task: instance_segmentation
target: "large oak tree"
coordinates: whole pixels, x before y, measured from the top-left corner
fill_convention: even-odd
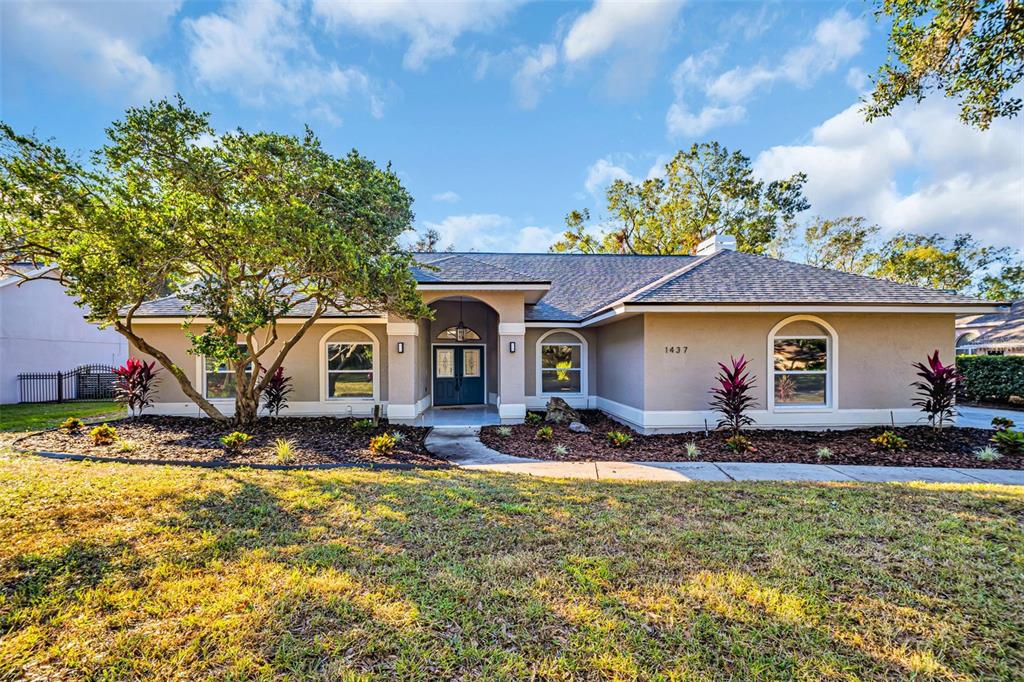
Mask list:
[[[235,418],[243,424],[255,420],[263,388],[297,342],[330,309],[369,309],[413,318],[427,313],[408,269],[412,256],[398,246],[397,238],[412,225],[411,197],[390,168],[380,168],[354,151],[339,159],[324,150],[311,130],[300,137],[273,133],[235,131],[216,136],[207,114],[193,111],[180,98],[131,109],[107,129],[107,143],[82,162],[56,145],[0,125],[0,267],[26,261],[55,266],[46,277],[58,278],[88,311],[89,321],[116,329],[138,349],[153,356],[171,373],[187,396],[212,418],[226,419],[161,347],[150,341],[134,316],[144,302],[159,295],[176,294],[189,308],[190,320],[200,321],[201,332],[188,334],[192,353],[228,363],[236,379]],[[301,312],[301,324],[284,326],[281,318]]]

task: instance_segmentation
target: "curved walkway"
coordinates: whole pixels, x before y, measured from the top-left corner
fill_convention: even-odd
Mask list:
[[[546,477],[657,481],[728,481],[733,480],[903,482],[911,481],[1024,485],[1024,470],[943,468],[935,467],[889,467],[881,466],[723,462],[561,462],[538,460],[507,455],[488,448],[478,438],[479,429],[472,427],[435,427],[424,442],[428,450],[458,466],[472,470],[504,472]]]

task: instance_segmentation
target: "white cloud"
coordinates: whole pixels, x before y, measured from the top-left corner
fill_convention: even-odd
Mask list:
[[[671,28],[671,23],[681,6],[680,1],[623,2],[619,0],[595,0],[593,6],[573,22],[563,42],[563,53],[568,62],[575,62],[587,60],[618,46],[633,48],[649,46],[652,38],[660,42]]]
[[[455,41],[464,32],[485,32],[493,29],[518,5],[519,1],[499,0],[451,0],[440,2],[417,0],[393,0],[374,2],[363,0],[313,0],[313,14],[335,29],[352,27],[373,35],[386,36],[390,34],[403,34],[410,42],[403,61],[406,68],[417,70],[423,68],[428,60],[452,54]]]
[[[634,181],[633,176],[625,169],[606,159],[600,159],[588,167],[584,184],[586,191],[595,196],[603,193],[606,187],[616,180]]]
[[[557,60],[557,50],[554,45],[544,44],[527,54],[520,67],[512,78],[512,89],[520,106],[527,109],[535,108],[539,102],[542,91],[546,89],[550,82],[551,70],[555,67]]]
[[[449,190],[440,193],[434,194],[432,198],[434,201],[444,203],[456,203],[461,199],[460,195],[453,191]]]
[[[496,214],[469,214],[449,216],[439,222],[423,221],[421,230],[432,229],[436,230],[440,236],[438,248],[442,250],[451,246],[460,251],[481,251],[532,252],[546,251],[549,246],[557,240],[561,232],[538,226],[527,226],[516,230],[512,218]]]
[[[763,177],[773,178],[804,170],[808,175],[806,192],[814,213],[828,216],[861,215],[881,225],[889,233],[901,230],[950,234],[968,231],[987,243],[1024,247],[1024,149],[1021,144],[1024,127],[1019,120],[996,122],[989,131],[978,131],[960,124],[955,104],[934,97],[917,106],[903,105],[891,117],[866,123],[856,104],[811,130],[809,144],[772,147],[757,156],[754,169]],[[916,176],[916,180],[908,186],[902,179]]]
[[[225,7],[222,13],[211,13],[183,22],[189,40],[189,58],[198,83],[213,90],[230,92],[243,101],[253,104],[263,104],[272,99],[282,99],[308,107],[307,113],[335,125],[342,121],[335,111],[335,103],[356,93],[365,97],[372,115],[379,117],[383,112],[383,100],[377,85],[367,74],[355,67],[343,67],[323,59],[317,52],[301,23],[301,4],[292,0],[264,0],[250,3],[236,2]]]
[[[181,0],[161,0],[142,3],[24,2],[6,2],[0,7],[5,59],[16,53],[52,69],[68,74],[90,88],[106,92],[127,92],[134,101],[142,101],[171,94],[174,90],[174,78],[169,70],[153,61],[144,53],[143,46],[164,34],[181,5]]]
[[[744,107],[739,105],[731,105],[723,107],[715,106],[704,106],[698,113],[694,114],[686,110],[683,104],[677,102],[671,105],[666,115],[666,124],[669,135],[673,137],[702,135],[712,129],[727,124],[738,122],[744,118],[746,112]]]
[[[845,81],[848,86],[859,93],[865,92],[870,85],[870,79],[867,73],[862,69],[858,67],[852,67],[848,70]]]

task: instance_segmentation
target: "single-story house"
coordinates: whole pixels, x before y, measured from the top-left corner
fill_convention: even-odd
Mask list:
[[[365,415],[381,404],[390,420],[416,420],[426,413],[452,406],[485,405],[506,423],[523,420],[527,409],[541,408],[555,395],[580,408],[597,408],[644,432],[713,427],[718,417],[709,408],[709,393],[720,362],[746,355],[756,380],[756,421],[761,426],[828,427],[917,422],[922,415],[911,406],[915,363],[937,348],[943,360],[953,360],[955,316],[999,310],[992,302],[739,252],[718,236],[706,241],[694,256],[661,256],[483,253],[418,253],[413,275],[435,319],[409,320],[368,313],[335,312],[318,321],[289,354],[284,367],[295,383],[289,414]],[[224,366],[188,354],[182,326],[190,317],[174,296],[145,303],[136,314],[137,329],[190,374],[200,391],[229,412],[233,379]],[[171,379],[163,380],[154,410],[164,414],[200,414]],[[287,324],[302,323],[301,308]],[[199,316],[191,321],[199,331],[204,320]]]
[[[1024,354],[1024,299],[1014,302],[1002,312],[958,317],[956,324],[956,350],[957,354],[980,355],[1017,355]]]

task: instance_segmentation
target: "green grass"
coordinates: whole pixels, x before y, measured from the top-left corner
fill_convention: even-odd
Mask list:
[[[10,404],[0,405],[0,431],[32,431],[55,427],[68,417],[78,417],[84,419],[97,416],[117,413],[119,417],[122,408],[114,401],[82,401],[80,402],[29,404]]]
[[[548,480],[507,475],[440,471],[263,472],[56,462],[0,455],[0,678],[142,679],[723,679],[1020,679],[1024,655],[1024,489],[1000,486],[734,483],[667,484]]]

